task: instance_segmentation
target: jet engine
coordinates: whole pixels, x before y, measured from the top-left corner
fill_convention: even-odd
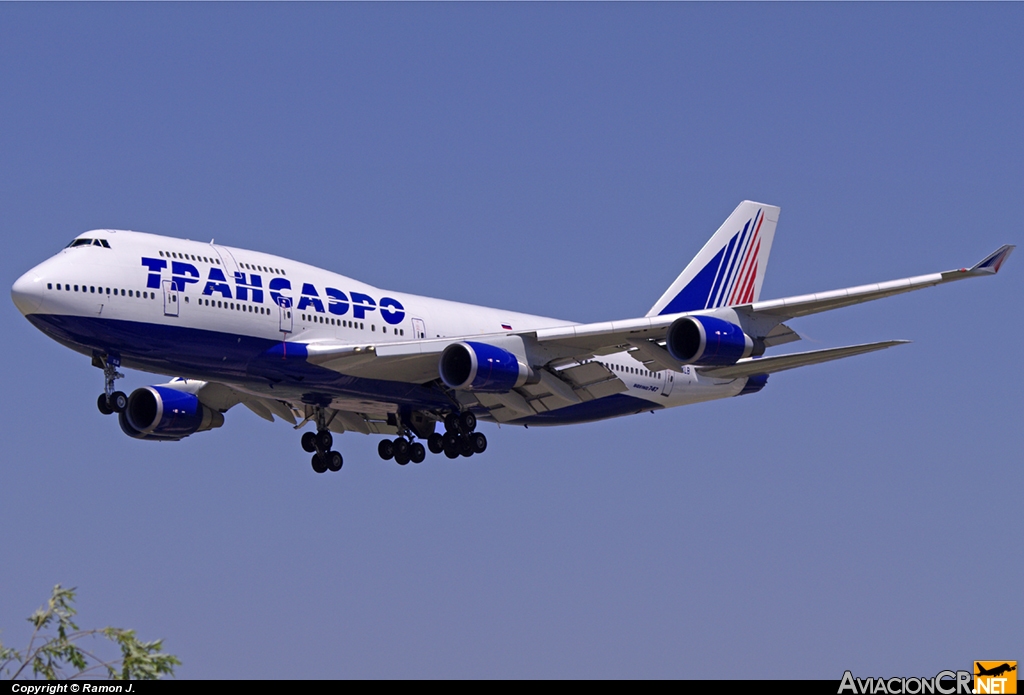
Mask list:
[[[693,364],[713,366],[721,366],[735,364],[738,360],[752,356],[758,356],[764,353],[764,341],[752,339],[739,326],[717,318],[706,316],[693,316],[678,319],[670,326],[666,334],[666,348],[673,358],[684,364]]]
[[[163,386],[150,386],[137,389],[131,393],[124,411],[119,414],[119,423],[124,433],[136,439],[163,441],[176,441],[197,432],[222,426],[225,420],[222,414],[201,404],[196,395]]]
[[[451,344],[445,349],[439,361],[439,372],[442,380],[450,389],[498,393],[504,393],[528,383],[534,383],[535,376],[533,371],[511,352],[489,344],[467,341]]]

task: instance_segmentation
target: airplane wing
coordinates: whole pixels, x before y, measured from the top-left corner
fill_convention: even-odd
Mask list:
[[[996,274],[1016,246],[1004,245],[969,269],[965,268],[874,284],[820,293],[767,301],[736,307],[737,311],[747,312],[754,315],[769,316],[784,320],[839,308],[963,279]]]
[[[713,314],[725,311],[748,317],[764,329],[760,335],[767,347],[799,340],[799,336],[782,322],[787,319],[825,311],[963,279],[995,275],[1015,247],[1006,244],[971,267],[851,288],[717,309],[585,324],[575,324],[509,334],[503,333],[359,345],[340,345],[336,343],[310,343],[303,346],[306,361],[332,370],[363,377],[424,384],[438,378],[438,359],[448,345],[463,340],[486,342],[517,336],[522,339],[534,366],[543,365],[556,370],[589,358],[629,350],[635,358],[653,370],[677,369],[681,366],[662,346],[668,328],[679,318],[693,314]],[[896,345],[899,341],[803,353],[804,358],[789,355],[759,359],[756,373],[765,373],[771,364],[776,371],[839,358]],[[701,371],[710,376],[748,374],[748,366],[733,366]]]
[[[1011,245],[1004,245],[972,267],[833,291],[733,306],[731,310],[758,320],[768,319],[766,325],[773,327],[762,336],[771,338],[782,329],[786,339],[774,341],[766,340],[766,347],[799,339],[782,321],[968,278],[995,275],[1015,247]],[[638,346],[638,342],[664,339],[665,331],[678,318],[691,314],[713,314],[722,310],[674,314],[599,323],[574,325],[540,330],[536,332],[536,340],[543,344],[553,344],[591,352],[596,355],[607,354]]]
[[[865,344],[768,357],[743,359],[733,365],[722,367],[697,368],[698,373],[715,378],[734,378],[747,377],[759,374],[768,374],[880,350],[911,342],[903,340],[892,340]]]

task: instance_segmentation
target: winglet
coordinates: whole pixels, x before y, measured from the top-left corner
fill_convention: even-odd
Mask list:
[[[1016,246],[1013,245],[1004,245],[972,267],[968,272],[975,275],[982,274],[997,274],[1001,266],[1010,255]]]

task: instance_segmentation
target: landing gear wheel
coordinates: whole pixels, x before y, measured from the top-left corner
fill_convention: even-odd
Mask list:
[[[458,440],[458,435],[452,432],[447,432],[442,439],[442,449],[446,450],[450,448],[455,448]]]
[[[461,455],[465,457],[471,457],[475,452],[472,442],[469,437],[461,437],[459,445],[460,449],[459,450]]]
[[[319,454],[313,454],[311,462],[313,470],[317,473],[322,473],[326,472],[328,468],[327,464]]]
[[[487,447],[487,440],[484,434],[477,432],[469,435],[469,440],[474,449],[474,453],[483,453]]]
[[[426,453],[424,446],[418,442],[414,442],[409,449],[409,456],[412,463],[417,464],[421,463],[425,459]]]
[[[396,461],[400,455],[406,458],[406,463],[408,460],[409,446],[409,442],[400,437],[393,440],[393,450]]]
[[[458,458],[460,454],[458,449],[454,444],[450,447],[446,447],[444,450],[444,455],[449,459],[454,459]]]
[[[304,451],[311,453],[316,452],[316,434],[312,432],[305,432],[301,437],[301,445]]]
[[[116,391],[111,394],[109,401],[109,405],[113,412],[120,413],[124,411],[127,408],[128,398],[124,392]]]
[[[104,393],[99,395],[97,402],[97,406],[100,412],[104,415],[109,415],[114,412],[112,408],[108,405],[106,394]]]
[[[477,417],[469,410],[462,412],[459,416],[459,427],[463,434],[468,435],[474,431],[477,423]]]
[[[340,471],[343,465],[343,457],[338,451],[331,451],[326,454],[327,467],[330,471],[335,472]]]
[[[396,452],[394,458],[394,459],[399,465],[404,466],[409,463],[410,457],[408,451],[401,454]]]
[[[316,444],[322,451],[329,451],[333,443],[333,436],[329,430],[323,429],[325,430],[318,431],[315,437]]]
[[[444,449],[444,437],[438,433],[433,433],[428,438],[427,443],[427,447],[431,453],[436,454],[442,453]]]
[[[394,456],[394,448],[391,440],[384,439],[379,442],[378,447],[378,453],[381,459],[386,461],[392,459]]]
[[[458,432],[459,424],[458,414],[454,413],[448,413],[444,419],[444,424],[446,432]]]

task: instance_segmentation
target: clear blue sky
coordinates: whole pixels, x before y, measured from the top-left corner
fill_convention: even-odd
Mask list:
[[[484,456],[403,467],[376,458],[376,439],[347,433],[338,440],[347,462],[341,474],[315,475],[292,429],[233,409],[224,427],[171,445],[133,441],[94,408],[102,374],[36,330],[6,301],[0,531],[0,639],[17,645],[28,633],[24,621],[57,582],[79,587],[82,624],[131,626],[183,658],[182,677],[811,677],[927,675],[982,659],[1024,659],[1020,494],[1022,487],[1022,250],[997,278],[966,282],[792,322],[807,338],[801,350],[897,337],[914,343],[885,352],[776,375],[758,395],[560,430],[483,427],[491,445]],[[782,212],[762,297],[770,299],[970,265],[1003,243],[1020,243],[1024,176],[1024,4],[14,4],[0,5],[0,276],[8,283],[88,228],[127,228],[254,248],[310,262],[388,288],[585,321],[642,316],[740,199],[780,204]],[[131,372],[128,389],[164,378]]]

